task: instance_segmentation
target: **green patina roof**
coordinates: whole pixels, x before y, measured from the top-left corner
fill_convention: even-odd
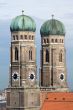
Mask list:
[[[34,20],[30,17],[25,15],[21,15],[16,17],[12,20],[10,27],[11,32],[16,31],[31,31],[35,32],[36,28],[36,26]]]
[[[53,19],[46,21],[41,27],[40,31],[41,35],[41,36],[52,35],[65,35],[65,29],[63,23],[57,20]]]

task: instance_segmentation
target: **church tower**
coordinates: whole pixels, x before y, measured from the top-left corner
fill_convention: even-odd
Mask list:
[[[11,54],[10,63],[9,82],[9,87],[7,89],[7,110],[39,110],[40,100],[40,91],[38,86],[37,85],[37,78],[36,61],[36,51],[35,40],[35,36],[36,26],[34,21],[31,17],[27,16],[22,13],[22,15],[18,16],[13,19],[10,27],[11,33],[11,46],[10,50]]]
[[[67,84],[67,79],[66,64],[66,57],[65,55],[66,51],[64,45],[65,33],[65,29],[63,23],[57,20],[52,18],[53,19],[51,19],[47,21],[42,25],[40,30],[41,36],[41,69],[40,80],[40,84],[41,88],[49,88],[49,90],[60,91],[68,91]]]

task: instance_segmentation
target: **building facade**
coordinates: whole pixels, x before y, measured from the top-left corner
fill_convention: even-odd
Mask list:
[[[67,83],[67,79],[66,64],[66,55],[65,57],[66,52],[64,44],[65,34],[65,29],[63,23],[57,20],[52,18],[52,19],[47,21],[42,25],[40,30],[41,36],[41,69],[40,82],[40,86],[42,87],[46,87],[46,88],[48,87],[50,91],[50,88],[52,88],[57,91],[68,91]]]
[[[62,22],[59,21],[53,18],[49,20],[48,20],[42,25],[40,30],[41,38],[41,70],[39,74],[40,81],[39,79],[40,86],[38,86],[37,81],[37,74],[36,57],[36,53],[35,36],[36,26],[34,21],[31,17],[27,16],[22,13],[22,15],[18,16],[13,19],[10,27],[11,33],[11,38],[10,57],[10,64],[9,81],[9,85],[7,89],[7,100],[6,109],[9,110],[67,110],[72,110],[73,106],[73,93],[69,93],[69,90],[67,84],[67,79],[66,60],[66,52],[64,44],[65,40],[65,28]],[[57,106],[54,105],[56,104]],[[69,106],[66,105],[68,104]]]
[[[9,87],[7,89],[7,110],[38,110],[40,105],[40,91],[38,86],[37,85],[37,78],[36,61],[36,53],[35,36],[36,26],[34,20],[30,17],[23,14],[19,16],[18,16],[13,19],[10,27],[11,33],[11,45],[10,49],[11,53],[10,63],[9,82]]]
[[[42,25],[40,30],[41,36],[41,64],[40,81],[40,110],[65,110],[69,109],[67,110],[72,110],[73,105],[72,101],[73,93],[69,93],[69,90],[67,84],[67,78],[66,61],[66,52],[64,44],[65,40],[65,29],[63,23],[57,20],[52,18],[53,19],[48,20]]]

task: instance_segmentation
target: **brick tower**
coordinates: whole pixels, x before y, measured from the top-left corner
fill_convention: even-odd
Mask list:
[[[9,81],[9,87],[7,89],[7,110],[39,110],[40,100],[40,91],[38,86],[37,85],[37,80],[36,61],[36,54],[35,37],[35,32],[36,28],[34,20],[30,17],[23,14],[19,16],[18,16],[13,19],[10,27],[11,33],[11,47],[10,49],[11,53],[10,64]]]
[[[42,25],[40,30],[41,36],[41,64],[40,81],[40,110],[50,110],[48,109],[53,110],[72,110],[73,108],[73,102],[72,104],[73,98],[73,93],[70,93],[67,85],[67,80],[66,63],[66,55],[65,57],[66,52],[64,44],[65,40],[64,42],[65,36],[65,29],[63,23],[57,20],[52,17],[53,18],[47,21]]]
[[[66,62],[65,58],[66,59],[65,55],[66,51],[64,45],[65,32],[64,25],[62,24],[63,23],[57,20],[52,18],[52,19],[45,22],[41,27],[40,34],[41,32],[41,69],[40,80],[40,84],[41,88],[44,87],[44,88],[48,88],[49,90],[53,89],[51,90],[60,91],[68,91],[67,84],[67,77],[66,66]]]

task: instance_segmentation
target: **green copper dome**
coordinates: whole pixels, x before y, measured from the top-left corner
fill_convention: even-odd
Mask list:
[[[36,26],[34,20],[30,17],[25,15],[21,15],[19,16],[18,16],[12,20],[10,28],[11,32],[18,31],[30,31],[35,32],[36,28]]]
[[[46,21],[41,27],[40,31],[41,35],[41,36],[54,35],[65,35],[65,29],[63,23],[57,20],[53,19]]]

